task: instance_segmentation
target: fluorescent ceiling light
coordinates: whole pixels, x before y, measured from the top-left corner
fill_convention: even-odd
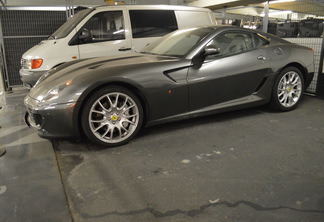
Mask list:
[[[283,3],[286,2],[293,2],[297,0],[276,0],[274,1],[269,1],[269,4]],[[265,4],[268,2],[265,2],[261,4]]]
[[[27,6],[25,7],[7,7],[8,10],[26,10],[43,11],[65,11],[68,9],[64,6],[45,6],[47,7],[41,6]]]
[[[286,14],[290,14],[294,12],[290,11],[277,11],[275,12],[269,12],[268,16],[269,15],[273,15]],[[259,16],[265,16],[265,14],[263,13]]]

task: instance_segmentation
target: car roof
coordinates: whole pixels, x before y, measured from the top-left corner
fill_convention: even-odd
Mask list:
[[[248,32],[255,33],[259,34],[268,38],[270,38],[276,41],[283,42],[287,42],[287,41],[277,36],[267,33],[264,32],[260,30],[249,29],[241,27],[230,25],[216,25],[212,26],[203,26],[207,28],[211,28],[218,31],[227,30],[232,30]]]
[[[188,6],[170,5],[130,5],[124,4],[126,5],[103,5],[94,7],[94,9],[103,9],[108,8],[106,9],[112,8],[110,9],[117,8],[134,9],[143,10],[147,10],[151,9],[156,10],[166,10],[191,11],[207,11],[211,12],[211,10],[206,8],[196,7]]]
[[[261,34],[263,32],[256,30],[248,29],[240,27],[229,25],[213,25],[211,26],[202,26],[199,28],[204,28],[213,29],[215,31],[232,30],[239,31],[243,31],[247,32],[246,31],[250,32],[259,33]]]

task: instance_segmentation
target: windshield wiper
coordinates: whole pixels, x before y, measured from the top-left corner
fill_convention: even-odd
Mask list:
[[[150,52],[144,51],[139,52],[142,54],[144,54],[157,55],[158,55],[158,54]]]

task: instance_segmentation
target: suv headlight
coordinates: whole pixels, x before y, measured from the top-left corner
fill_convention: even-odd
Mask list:
[[[21,66],[25,69],[36,69],[40,67],[41,67],[42,63],[43,63],[43,59],[39,58],[37,59],[22,59],[21,62]]]

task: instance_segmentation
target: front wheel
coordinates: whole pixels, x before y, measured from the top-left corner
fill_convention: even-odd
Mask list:
[[[270,104],[273,108],[282,111],[289,111],[295,108],[299,102],[303,93],[304,88],[304,84],[303,77],[299,69],[292,67],[287,67],[281,72],[276,80],[273,88],[271,101]]]
[[[114,86],[109,86],[94,93],[86,102],[82,115],[82,126],[85,133],[90,140],[97,144],[112,147],[122,145],[126,143],[134,137],[140,129],[143,121],[143,111],[141,103],[133,93],[124,87]]]

